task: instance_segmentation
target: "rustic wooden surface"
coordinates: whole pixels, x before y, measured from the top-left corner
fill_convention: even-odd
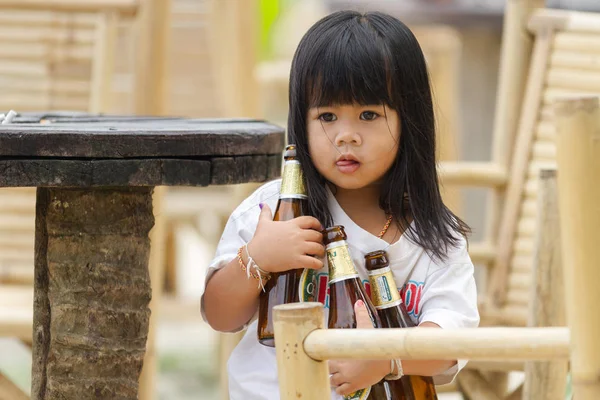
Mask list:
[[[221,120],[117,116],[100,116],[83,113],[28,113],[19,116],[9,125],[0,125],[0,187],[91,187],[114,186],[205,186],[211,184],[229,184],[265,181],[279,177],[281,169],[281,152],[284,146],[284,129],[264,122],[252,120]]]
[[[34,320],[32,399],[137,399],[139,376],[143,363],[150,316],[148,305],[151,298],[150,276],[147,267],[150,249],[149,232],[154,223],[152,207],[152,188],[47,189],[39,188],[37,199]]]
[[[168,119],[108,120],[77,122],[66,122],[60,121],[44,124],[16,124],[0,125],[0,155],[9,157],[104,158],[163,157],[187,157],[252,155],[273,154],[281,151],[283,147],[283,129],[265,122],[250,120],[226,120],[180,119],[166,118]]]

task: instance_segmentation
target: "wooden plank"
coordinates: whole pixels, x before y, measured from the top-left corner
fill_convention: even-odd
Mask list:
[[[108,186],[155,186],[164,185],[205,186],[209,184],[211,167],[209,160],[175,159],[155,159],[103,160],[83,161],[59,159],[45,159],[33,160],[15,159],[13,160],[0,160],[0,186],[9,187],[55,187]],[[214,181],[218,180],[221,173],[217,168]],[[243,181],[234,177],[230,180],[238,183]]]
[[[543,99],[543,105],[551,105],[558,99],[567,96],[584,96],[592,94],[600,94],[600,90],[595,88],[592,83],[588,88],[562,87],[551,86],[547,87],[544,92]]]
[[[536,250],[532,275],[534,283],[530,289],[530,300],[528,326],[534,327],[553,326],[566,326],[563,275],[560,246],[561,240],[557,202],[558,198],[555,170],[543,170],[541,174],[539,204],[540,213],[538,234],[536,236]],[[568,370],[568,362],[560,360],[549,362],[526,362],[525,368],[526,377],[524,387],[524,398],[534,400],[559,400],[564,398],[566,378]]]
[[[225,157],[211,160],[211,168],[213,172],[211,174],[211,184],[231,184],[241,180],[251,182],[256,180],[254,179],[263,180],[267,179],[268,168],[266,156],[248,156],[244,157],[237,157],[233,158]]]
[[[139,0],[87,0],[84,2],[77,0],[53,0],[50,4],[44,0],[0,0],[0,9],[44,10],[49,9],[64,12],[96,12],[109,9],[117,11],[124,16],[131,17],[136,14],[139,6]]]
[[[25,265],[5,265],[0,261],[0,284],[11,285],[26,285],[33,288],[34,280],[33,261],[29,264]],[[29,252],[33,252],[33,248],[31,248]]]
[[[600,69],[597,71],[593,71],[571,70],[559,68],[550,68],[546,80],[547,85],[554,88],[565,88],[571,90],[582,90],[587,92],[594,91],[600,91]]]
[[[7,26],[15,25],[20,26],[46,26],[56,28],[68,29],[81,28],[88,28],[93,26],[95,22],[95,15],[91,13],[62,13],[48,10],[25,10],[3,9],[0,13],[0,25]]]
[[[508,284],[509,291],[513,290],[517,291],[528,290],[532,286],[532,282],[531,273],[527,272],[525,273],[519,272],[515,272],[510,274],[509,279],[509,286]]]
[[[3,43],[0,47],[0,55],[3,61],[7,60],[44,62],[48,61],[54,63],[89,63],[92,56],[92,47],[89,45],[67,44],[59,46],[50,46],[44,43],[39,43]]]
[[[41,96],[50,98],[50,96],[57,95],[59,97],[67,95],[74,95],[83,98],[88,97],[90,92],[90,82],[81,80],[55,79],[50,76],[42,77],[33,80],[29,78],[17,79],[0,79],[1,84],[4,89],[2,93],[3,98],[7,93],[30,94],[33,96]]]
[[[553,41],[553,49],[558,50],[575,51],[587,54],[600,54],[600,43],[597,38],[597,35],[567,32],[557,32]]]
[[[551,142],[534,141],[532,153],[533,160],[534,162],[541,161],[556,161],[556,147],[555,143]]]
[[[50,45],[71,44],[69,43],[84,44],[88,45],[94,42],[94,36],[92,31],[84,30],[64,30],[42,27],[28,29],[24,27],[0,27],[0,42],[21,43],[29,43],[42,42]]]
[[[13,248],[17,248],[21,249],[26,248],[30,249],[33,253],[34,240],[34,236],[27,232],[17,232],[0,230],[0,249]],[[0,259],[3,257],[0,253]],[[35,209],[31,210],[34,212]]]
[[[0,215],[0,230],[7,231],[12,230],[22,232],[32,232],[34,229],[34,222],[35,220],[34,215],[18,215],[11,214],[7,215]]]
[[[553,124],[546,121],[539,121],[537,125],[536,132],[536,140],[548,140],[555,141],[556,131],[555,133],[555,128]]]
[[[550,59],[550,68],[553,69],[559,69],[558,68],[570,71],[579,71],[600,72],[600,53],[596,54],[592,53],[585,53],[568,50],[556,50],[552,52]]]
[[[262,182],[279,176],[279,169],[272,168],[271,160],[280,159],[280,155],[270,157],[265,156],[244,156],[207,159],[128,159],[94,160],[46,159],[28,160],[24,159],[0,160],[0,186],[9,187],[59,187],[82,186],[205,186],[209,184],[232,184],[250,182]],[[31,215],[19,216],[14,214],[9,216],[0,217],[5,219],[7,226],[19,221],[30,221]]]
[[[23,251],[22,249],[12,248],[7,249],[3,247],[1,255],[0,253],[0,263],[7,263],[16,262],[21,264],[26,263],[33,265],[33,248],[28,249],[31,251]]]
[[[528,273],[531,271],[533,262],[533,255],[515,255],[511,260],[512,269],[516,272],[520,273],[524,272]]]
[[[221,156],[280,154],[284,146],[283,129],[274,125],[258,121],[233,121],[176,120],[168,119],[164,121],[136,121],[113,123],[109,122],[99,123],[33,125],[23,124],[0,125],[0,156],[19,156],[68,157],[117,158],[138,157]]]

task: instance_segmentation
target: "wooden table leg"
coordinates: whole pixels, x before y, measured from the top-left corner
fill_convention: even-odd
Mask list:
[[[149,326],[151,290],[148,268],[150,245],[148,234],[154,223],[152,204],[152,187],[128,187],[126,188],[38,189],[36,211],[35,264],[32,388],[31,398],[36,400],[63,399],[137,399],[139,377],[143,362]]]

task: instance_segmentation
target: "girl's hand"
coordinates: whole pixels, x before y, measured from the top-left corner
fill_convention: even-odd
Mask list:
[[[250,255],[261,269],[273,273],[283,272],[288,270],[305,268],[318,269],[323,268],[323,261],[315,257],[324,257],[325,251],[322,241],[321,224],[315,217],[305,216],[286,221],[274,221],[270,208],[265,204],[262,208],[254,236],[248,244],[248,251]]]
[[[375,384],[382,380],[390,371],[390,362],[386,360],[342,360],[344,361],[329,360],[330,382],[331,386],[335,389],[337,394],[342,395],[347,395]],[[357,322],[357,329],[363,329],[374,328],[368,314],[367,309],[363,302],[359,300],[355,305],[355,311]]]

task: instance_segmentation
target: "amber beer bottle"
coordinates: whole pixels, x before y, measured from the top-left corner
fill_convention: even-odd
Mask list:
[[[259,310],[257,332],[259,343],[271,347],[275,347],[272,311],[274,306],[299,301],[299,287],[303,270],[297,269],[275,274],[265,283],[265,290],[261,292],[259,300]],[[287,221],[305,215],[307,210],[307,197],[301,165],[296,156],[296,146],[291,144],[285,147],[284,156],[284,164],[279,198],[273,217],[273,221]]]
[[[405,328],[414,326],[404,307],[390,268],[387,253],[384,251],[375,251],[365,255],[365,267],[369,276],[371,291],[371,298],[381,321],[383,328]],[[392,390],[398,391],[402,390],[402,394],[397,392],[393,394],[393,399],[419,400],[437,400],[437,396],[432,377],[416,376],[403,376],[399,381],[402,385],[397,385],[391,384]]]
[[[366,306],[371,320],[376,328],[382,327],[376,310],[368,296],[360,279],[350,255],[343,226],[334,226],[326,229],[323,233],[323,238],[326,250],[329,272],[329,307],[328,328],[333,329],[350,329],[358,327],[354,309],[355,301],[362,300]],[[343,397],[347,400],[391,400],[388,382],[382,381],[369,388],[362,389]]]

